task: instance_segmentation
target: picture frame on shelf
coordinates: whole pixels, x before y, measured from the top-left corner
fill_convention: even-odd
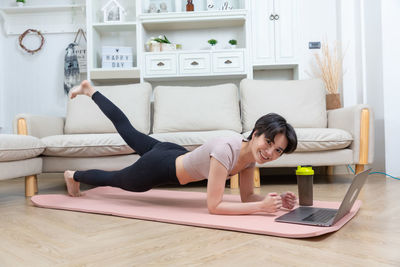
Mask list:
[[[116,0],[110,0],[102,7],[103,17],[103,21],[107,23],[108,22],[121,22],[125,20],[126,12],[125,8]]]

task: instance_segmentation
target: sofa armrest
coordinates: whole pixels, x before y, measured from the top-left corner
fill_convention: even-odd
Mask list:
[[[15,134],[28,135],[34,136],[40,138],[53,135],[62,135],[64,132],[64,126],[65,120],[63,117],[43,116],[39,115],[23,114],[19,114],[15,116],[13,126]]]
[[[352,106],[328,111],[328,128],[336,128],[345,130],[351,133],[354,139],[350,148],[353,150],[354,159],[354,164],[369,164],[373,162],[374,152],[374,124],[373,113],[371,109],[368,105],[356,105]]]

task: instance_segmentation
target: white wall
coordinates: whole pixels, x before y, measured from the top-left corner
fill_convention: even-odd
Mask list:
[[[361,2],[364,0],[338,0],[337,5],[338,15],[337,19],[338,27],[338,39],[342,44],[344,56],[343,63],[343,94],[343,105],[348,106],[363,103],[363,91],[364,85],[363,74],[363,45],[362,40],[363,36],[362,11],[362,7]]]
[[[45,43],[41,51],[36,54],[31,55],[21,50],[18,45],[18,35],[5,36],[2,41],[3,49],[3,54],[2,61],[5,69],[3,82],[4,90],[3,94],[5,100],[3,104],[4,116],[4,124],[3,133],[10,133],[13,131],[12,126],[14,115],[21,113],[27,113],[43,115],[47,115],[64,116],[66,108],[66,96],[63,91],[63,60],[65,48],[75,37],[71,34],[48,34],[43,36],[45,37]],[[37,47],[38,38],[30,37],[24,41],[25,46],[30,47]]]
[[[381,6],[380,1],[372,0],[365,0],[362,2],[363,6],[363,26],[364,30],[365,70],[364,102],[371,106],[374,112],[375,136],[374,140],[375,144],[375,148],[374,163],[370,166],[376,170],[385,170],[385,143],[384,120],[383,80],[382,61],[382,34],[381,11]]]
[[[46,115],[65,116],[66,96],[63,91],[63,59],[65,48],[74,36],[67,34],[51,34],[45,35],[46,41],[45,45],[39,53],[35,55],[31,55],[21,51],[17,45],[17,36],[8,36],[5,40],[5,46],[9,52],[4,55],[4,62],[6,70],[6,78],[4,84],[4,96],[6,100],[4,104],[5,114],[5,123],[4,132],[12,132],[12,122],[15,115],[21,113],[41,114]]]
[[[308,49],[309,42],[316,42],[318,41],[323,42],[327,41],[330,44],[337,40],[337,30],[336,19],[337,15],[336,6],[336,0],[303,0],[298,4],[299,14],[298,13],[299,21],[298,29],[299,33],[299,48],[298,52],[299,58],[299,79],[308,79],[313,77],[312,72],[312,64],[315,64],[313,54],[321,51],[317,49]]]
[[[67,97],[63,91],[63,69],[65,49],[74,39],[75,33],[51,34],[44,34],[45,42],[42,50],[33,55],[28,54],[19,47],[18,40],[18,35],[7,35],[4,31],[4,27],[0,28],[0,96],[2,87],[4,101],[0,103],[0,110],[2,110],[3,120],[3,128],[0,129],[0,133],[13,133],[13,120],[15,115],[21,113],[27,113],[45,115],[64,116],[66,111],[66,103]],[[27,35],[24,40],[24,45],[29,48],[36,48],[40,43],[39,39],[33,35]],[[45,5],[53,1],[47,0],[33,0],[27,1],[27,5]],[[15,6],[15,0],[0,0],[0,6],[4,7]],[[57,0],[57,4],[70,4],[73,0]],[[73,21],[73,14],[71,11],[71,21]],[[33,26],[36,23],[32,21]],[[28,29],[29,25],[25,27]]]
[[[382,35],[382,47],[383,83],[384,104],[385,132],[386,166],[386,173],[400,177],[400,165],[398,162],[398,154],[400,150],[400,141],[399,137],[400,129],[400,119],[399,121],[400,107],[399,103],[400,97],[400,87],[399,82],[400,70],[399,66],[400,58],[400,52],[399,48],[400,40],[400,35],[398,29],[400,22],[400,1],[396,0],[387,0],[381,1]]]
[[[5,115],[3,90],[4,88],[4,75],[5,71],[3,65],[4,59],[3,61],[4,53],[4,47],[3,42],[4,38],[3,33],[4,32],[0,31],[0,132],[1,134],[4,124],[4,115]],[[3,21],[1,16],[0,19],[0,28],[3,28]]]

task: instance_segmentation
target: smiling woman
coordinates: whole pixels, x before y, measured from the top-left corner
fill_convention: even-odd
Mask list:
[[[254,194],[253,187],[253,176],[255,163],[263,163],[277,159],[284,153],[291,153],[297,148],[297,138],[293,127],[287,123],[285,119],[278,114],[270,113],[258,119],[250,136],[246,140],[239,134],[234,136],[214,139],[209,141],[190,152],[181,146],[173,143],[159,141],[135,129],[122,111],[103,95],[92,87],[88,81],[84,81],[79,87],[74,88],[69,96],[73,98],[80,94],[90,96],[101,110],[111,121],[125,142],[140,155],[139,160],[124,169],[117,171],[89,170],[85,171],[65,171],[64,175],[69,194],[75,197],[80,196],[79,182],[97,186],[112,186],[135,192],[144,192],[163,184],[185,184],[196,181],[207,179],[207,204],[209,212],[213,214],[249,214],[257,212],[276,212],[282,207],[289,209],[293,208],[296,202],[296,196],[290,192],[279,195],[275,193],[271,193],[266,196]],[[242,203],[223,202],[223,197],[226,181],[229,177],[240,173],[240,194]]]

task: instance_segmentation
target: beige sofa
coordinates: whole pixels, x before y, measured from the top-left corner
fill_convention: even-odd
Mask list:
[[[118,105],[137,129],[160,140],[177,143],[191,150],[212,138],[220,136],[239,135],[247,136],[260,116],[270,112],[281,114],[295,127],[299,141],[298,147],[295,153],[286,155],[275,161],[256,167],[255,182],[259,186],[259,168],[278,167],[294,167],[298,165],[326,166],[356,164],[357,171],[361,171],[364,165],[373,162],[373,137],[372,112],[367,105],[358,105],[330,111],[326,111],[324,84],[318,80],[278,81],[259,81],[246,79],[241,82],[239,90],[234,84],[198,87],[158,86],[152,90],[151,85],[146,83],[103,87],[96,88]],[[15,119],[15,130],[19,133],[24,131],[40,139],[46,147],[40,157],[43,161],[43,172],[62,172],[67,169],[76,169],[83,170],[95,168],[107,170],[114,170],[126,167],[136,161],[139,157],[119,136],[111,123],[101,112],[91,99],[85,96],[79,96],[73,100],[69,100],[66,117],[37,116],[26,114],[18,115]],[[238,187],[238,176],[231,178],[231,187]],[[34,184],[26,184],[27,187],[38,187]]]
[[[26,187],[25,195],[33,195],[37,190],[36,175],[42,173],[42,158],[38,156],[44,151],[45,145],[40,139],[32,136],[6,134],[0,134],[0,180],[15,178],[25,176],[26,182],[27,184],[31,184],[34,186]]]

